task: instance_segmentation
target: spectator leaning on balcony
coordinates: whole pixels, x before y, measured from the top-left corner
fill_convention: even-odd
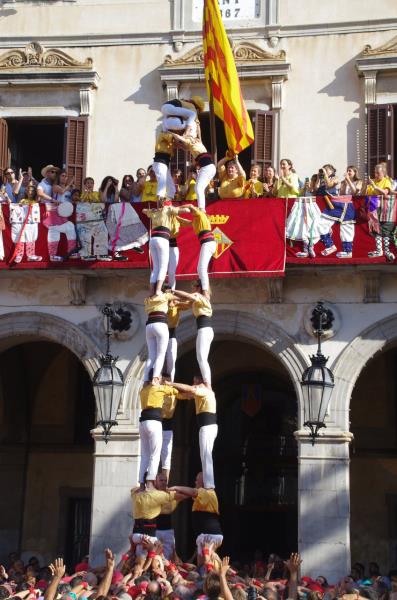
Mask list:
[[[20,203],[10,205],[11,238],[15,245],[13,256],[14,263],[20,263],[26,250],[27,260],[36,262],[42,260],[41,256],[36,255],[35,250],[35,243],[38,237],[38,224],[40,221],[40,205],[36,200],[37,190],[34,183],[29,183],[25,189],[25,197]]]
[[[269,197],[273,197],[274,195],[273,189],[276,182],[276,178],[275,177],[276,173],[275,168],[269,165],[264,168],[263,186],[263,190],[264,196]]]
[[[92,177],[86,177],[83,181],[83,192],[81,193],[80,200],[82,202],[100,202],[101,200],[100,196],[100,192],[94,191],[95,182]]]
[[[100,195],[101,197],[100,202],[107,204],[111,204],[119,202],[119,189],[118,187],[119,181],[115,178],[111,176],[106,176],[103,180],[99,189]]]
[[[136,180],[134,181],[133,188],[133,195],[132,202],[140,202],[142,198],[142,194],[144,186],[146,179],[146,170],[142,168],[138,168],[136,172]]]
[[[378,257],[383,256],[383,251],[388,261],[392,261],[395,257],[390,248],[390,244],[393,239],[393,232],[395,229],[397,218],[397,205],[395,197],[390,194],[392,187],[392,181],[387,175],[386,169],[384,163],[380,163],[375,166],[373,179],[369,178],[365,194],[370,197],[367,204],[369,232],[375,237],[376,249],[368,253],[368,257]]]
[[[62,261],[63,257],[57,255],[61,232],[64,233],[67,239],[67,251],[71,258],[76,258],[79,256],[73,252],[76,246],[76,233],[74,224],[65,216],[59,214],[58,207],[66,201],[61,194],[56,201],[53,197],[54,193],[53,187],[57,185],[57,177],[61,170],[53,165],[48,165],[42,169],[41,173],[43,177],[37,188],[37,195],[40,200],[45,203],[46,209],[46,215],[43,222],[44,226],[48,228],[48,249],[50,261],[55,262]],[[73,212],[72,206],[69,215]]]
[[[156,202],[157,198],[157,182],[156,175],[151,165],[148,167],[146,179],[144,182],[142,190],[141,199],[142,202]]]
[[[18,182],[16,178],[14,170],[10,167],[5,170],[4,174],[5,178],[4,184],[7,195],[11,202],[17,202],[17,193],[15,193],[16,188],[17,190]]]
[[[239,162],[237,154],[232,159],[228,153],[225,157],[219,161],[217,167],[220,184],[218,190],[218,194],[221,199],[230,198],[239,198],[243,197],[245,184],[246,175],[244,170]]]
[[[250,173],[250,178],[247,182],[245,186],[245,190],[244,195],[245,198],[252,198],[263,197],[264,193],[264,188],[263,183],[258,179],[261,175],[261,167],[258,163],[251,166]]]
[[[349,165],[346,170],[346,173],[340,185],[340,195],[347,195],[358,196],[362,193],[363,187],[363,181],[359,178],[357,166]]]
[[[127,174],[123,176],[120,192],[120,199],[125,202],[132,202],[133,200],[135,188],[134,184],[135,184],[133,176],[131,174]]]
[[[275,176],[276,182],[273,187],[273,195],[276,197],[293,198],[299,195],[299,179],[296,173],[291,160],[289,159],[281,159],[280,164],[280,174]]]

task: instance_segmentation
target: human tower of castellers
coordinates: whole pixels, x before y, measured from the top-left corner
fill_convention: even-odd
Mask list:
[[[203,99],[194,95],[190,100],[172,100],[162,105],[163,123],[162,131],[157,138],[153,166],[158,181],[158,207],[143,210],[151,220],[150,252],[152,261],[150,281],[150,295],[145,300],[145,310],[147,314],[146,333],[148,358],[145,365],[143,386],[140,392],[141,410],[139,427],[141,443],[141,457],[138,486],[131,491],[134,522],[132,540],[136,547],[136,556],[144,557],[148,549],[160,541],[165,558],[172,560],[175,549],[175,539],[170,516],[181,500],[192,499],[192,522],[196,537],[198,558],[208,552],[207,544],[212,544],[215,550],[221,545],[223,538],[219,520],[218,501],[215,490],[212,450],[217,435],[216,400],[211,384],[211,372],[208,357],[214,334],[211,323],[212,312],[208,271],[208,265],[216,249],[216,244],[205,208],[205,190],[217,171],[212,158],[202,143],[197,112],[203,110]],[[194,399],[199,433],[199,442],[202,470],[196,477],[195,488],[180,486],[168,487],[173,440],[172,423],[177,401]],[[191,385],[173,382],[177,355],[176,331],[181,313],[190,308],[197,322],[196,355],[200,373],[195,376]],[[169,170],[170,159],[176,146],[190,150],[198,170],[196,186],[197,205],[172,206],[172,200],[175,190]],[[199,239],[198,277],[191,294],[176,289],[175,274],[179,256],[177,238],[181,225],[191,225]],[[181,217],[182,213],[191,213],[192,220]]]

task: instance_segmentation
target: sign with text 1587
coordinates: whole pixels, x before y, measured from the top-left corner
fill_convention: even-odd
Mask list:
[[[260,0],[218,0],[220,10],[223,21],[246,20],[250,20],[259,17],[260,5]],[[203,16],[203,0],[192,0],[192,18],[193,22],[201,23]]]

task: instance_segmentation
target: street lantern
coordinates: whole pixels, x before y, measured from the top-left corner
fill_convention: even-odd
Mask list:
[[[334,378],[331,370],[326,365],[328,359],[322,354],[321,347],[321,338],[325,331],[331,328],[334,317],[331,310],[325,308],[322,302],[318,302],[312,314],[311,320],[317,337],[318,346],[316,355],[310,356],[311,366],[306,369],[303,374],[301,384],[303,393],[304,411],[304,426],[310,428],[310,436],[314,446],[319,429],[326,427],[325,423],[325,419],[334,385]]]
[[[103,430],[103,437],[106,444],[110,437],[112,427],[118,424],[116,418],[121,399],[124,382],[122,371],[115,365],[119,357],[113,357],[110,351],[111,321],[115,319],[115,313],[109,304],[106,304],[102,311],[106,319],[106,354],[99,357],[101,367],[95,372],[93,380],[93,386],[96,404],[98,421],[96,426],[101,426]]]

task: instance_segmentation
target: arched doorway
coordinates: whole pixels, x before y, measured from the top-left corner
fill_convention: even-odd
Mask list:
[[[210,358],[213,376],[213,386],[217,397],[219,433],[214,448],[215,475],[224,532],[224,551],[237,559],[244,560],[252,557],[254,538],[258,548],[267,554],[275,552],[283,556],[297,548],[297,447],[293,434],[297,427],[297,401],[292,382],[282,363],[268,351],[252,343],[226,338],[212,343]],[[200,468],[197,430],[193,402],[180,402],[177,408],[172,476],[173,482],[193,485],[195,475]],[[176,381],[189,382],[198,370],[194,349],[185,346],[185,353],[181,350],[177,359]],[[193,540],[189,530],[189,517],[190,505],[179,507],[177,514],[177,529],[189,534],[178,536],[179,551],[186,556],[193,547]]]
[[[352,563],[358,561],[367,565],[372,561],[379,562],[383,574],[397,565],[397,348],[387,348],[370,360],[360,374],[352,394],[351,403],[351,429],[355,437],[351,447],[350,488],[351,492],[351,541]]]
[[[94,425],[95,404],[90,377],[80,361],[71,351],[57,343],[45,341],[26,341],[16,338],[17,345],[13,345],[13,339],[4,340],[4,349],[0,355],[0,466],[2,480],[7,482],[0,499],[0,553],[2,562],[7,552],[15,551],[41,555],[45,561],[61,553],[72,566],[88,551],[91,504],[92,464],[93,443],[90,432]]]

